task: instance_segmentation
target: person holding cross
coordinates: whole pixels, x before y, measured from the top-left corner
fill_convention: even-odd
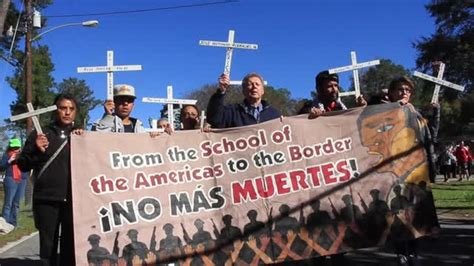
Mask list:
[[[415,84],[409,77],[404,76],[393,79],[389,85],[388,93],[388,97],[391,102],[398,102],[403,105],[410,103],[411,97],[415,88]],[[431,103],[429,106],[429,115],[425,116],[428,118],[428,126],[430,133],[431,141],[433,144],[437,144],[437,137],[439,129],[440,117],[440,105],[437,103]]]
[[[200,112],[197,106],[195,105],[185,105],[181,108],[180,115],[180,121],[182,125],[182,130],[186,130],[199,129],[200,125]]]
[[[430,107],[432,108],[432,116],[428,117],[427,130],[425,130],[424,139],[424,148],[428,156],[429,174],[430,182],[434,183],[435,177],[434,171],[435,167],[434,146],[438,132],[440,117],[440,111],[439,104],[435,103],[431,103]],[[388,96],[390,102],[398,102],[402,105],[410,104],[411,97],[415,88],[414,82],[408,77],[403,76],[394,79],[389,83]],[[395,249],[400,265],[406,265],[413,263],[417,260],[417,242],[416,238],[411,240],[399,241],[394,242]],[[418,113],[421,121],[426,121],[421,114]]]
[[[53,115],[53,122],[44,129],[38,128],[30,134],[21,153],[17,157],[16,161],[21,171],[28,171],[33,170],[34,187],[33,196],[33,213],[36,227],[39,231],[40,243],[40,257],[43,265],[74,265],[74,249],[71,187],[70,154],[69,135],[74,134],[82,134],[84,130],[75,128],[74,123],[78,109],[76,100],[71,96],[61,94],[56,96],[54,102],[57,108]],[[59,234],[61,234],[59,262],[57,253]]]
[[[281,117],[281,113],[267,102],[262,99],[264,92],[264,80],[261,75],[254,73],[250,73],[243,78],[242,85],[242,93],[244,97],[244,101],[240,104],[224,105],[224,100],[226,92],[230,85],[229,74],[223,74],[218,78],[219,86],[217,92],[213,94],[208,104],[207,111],[208,115],[207,120],[210,125],[214,128],[224,128],[237,127],[256,124]]]
[[[348,109],[340,99],[339,94],[339,76],[336,74],[331,74],[326,70],[319,73],[316,77],[316,87],[317,97],[313,100],[311,108],[309,111],[308,119],[312,119],[316,118],[327,112],[344,110]],[[356,105],[362,107],[368,105],[365,100],[361,94],[360,96],[356,98]],[[307,110],[303,110],[299,113],[307,113]]]
[[[110,132],[131,133],[143,133],[145,130],[141,121],[130,116],[133,110],[136,97],[134,87],[126,84],[119,84],[114,86],[114,95],[113,100],[107,99],[104,104],[104,116],[92,126],[92,131]]]

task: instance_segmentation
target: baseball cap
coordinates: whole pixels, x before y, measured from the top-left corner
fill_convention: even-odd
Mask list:
[[[135,91],[134,87],[130,85],[126,84],[118,84],[114,86],[114,97],[125,96],[136,98]]]
[[[315,77],[316,85],[317,88],[320,88],[323,81],[328,80],[335,80],[333,81],[339,82],[339,77],[338,75],[334,73],[335,74],[330,74],[328,70],[324,70],[326,71],[322,71]]]
[[[16,138],[13,138],[9,140],[9,147],[14,148],[21,148],[21,142],[20,140]]]

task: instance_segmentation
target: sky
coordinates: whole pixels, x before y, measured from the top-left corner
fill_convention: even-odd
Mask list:
[[[231,73],[231,80],[241,80],[248,72],[259,72],[272,87],[290,89],[292,98],[309,98],[314,86],[314,77],[319,71],[351,64],[350,51],[356,51],[358,62],[380,59],[388,59],[409,69],[414,69],[417,55],[412,43],[424,37],[429,37],[435,30],[434,22],[424,7],[429,1],[421,0],[242,0],[226,3],[222,0],[76,0],[57,1],[42,11],[42,15],[48,18],[48,24],[40,32],[59,25],[97,19],[100,26],[93,28],[75,26],[58,29],[45,34],[37,43],[49,46],[55,68],[52,75],[57,83],[69,77],[84,79],[98,99],[106,99],[106,73],[78,74],[76,68],[84,66],[105,66],[107,50],[114,50],[114,64],[119,65],[142,65],[143,71],[114,72],[114,84],[125,83],[135,86],[137,97],[132,115],[147,123],[149,117],[159,118],[160,105],[140,102],[142,97],[166,97],[166,87],[172,84],[175,98],[182,98],[191,91],[215,82],[224,69],[225,48],[199,46],[199,40],[227,41],[229,29],[235,31],[235,42],[258,44],[258,50],[234,49]],[[0,120],[10,117],[9,104],[16,98],[15,93],[4,80],[14,72],[11,66],[1,60],[0,71],[0,94],[3,103],[0,107]],[[349,87],[352,73],[340,74],[342,88]],[[97,13],[129,11],[147,9],[160,9],[156,11],[103,15]],[[103,110],[100,106],[90,112],[91,120],[102,117]],[[204,3],[217,3],[186,8],[162,9],[167,7],[190,6]],[[98,14],[83,16],[64,16],[64,15]],[[20,0],[11,0],[19,7]]]

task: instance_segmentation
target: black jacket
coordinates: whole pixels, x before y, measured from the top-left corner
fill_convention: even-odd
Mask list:
[[[224,100],[225,94],[223,94],[218,90],[211,98],[208,105],[207,112],[207,120],[210,125],[214,128],[225,128],[238,127],[255,124],[278,118],[281,116],[280,112],[276,109],[271,106],[266,102],[262,100],[263,109],[260,113],[260,118],[258,121],[251,115],[247,113],[245,109],[246,107],[244,103],[240,104],[224,105]]]
[[[45,170],[40,177],[37,176],[50,157],[56,152],[63,142],[68,140],[72,127],[65,128],[61,128],[54,124],[42,129],[49,142],[48,147],[44,154],[37,148],[35,143],[37,132],[33,131],[28,138],[22,151],[17,161],[19,166],[22,171],[26,171],[33,170],[33,177],[34,185],[33,200],[62,201],[69,201],[71,198],[70,181],[71,177],[70,168],[70,143],[66,144],[57,156]]]

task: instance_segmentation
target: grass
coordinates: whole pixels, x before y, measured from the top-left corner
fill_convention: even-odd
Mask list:
[[[4,235],[0,235],[0,247],[4,246],[8,243],[19,239],[24,236],[29,235],[37,230],[34,225],[33,214],[31,208],[31,204],[27,206],[24,205],[24,201],[22,201],[20,205],[20,210],[18,214],[18,225],[13,231],[8,234]],[[3,207],[4,195],[3,188],[0,192],[0,208]]]
[[[438,212],[441,216],[445,215],[456,216],[454,217],[474,218],[474,181],[465,181],[459,182],[454,182],[433,184],[433,194],[435,202],[436,207]]]

